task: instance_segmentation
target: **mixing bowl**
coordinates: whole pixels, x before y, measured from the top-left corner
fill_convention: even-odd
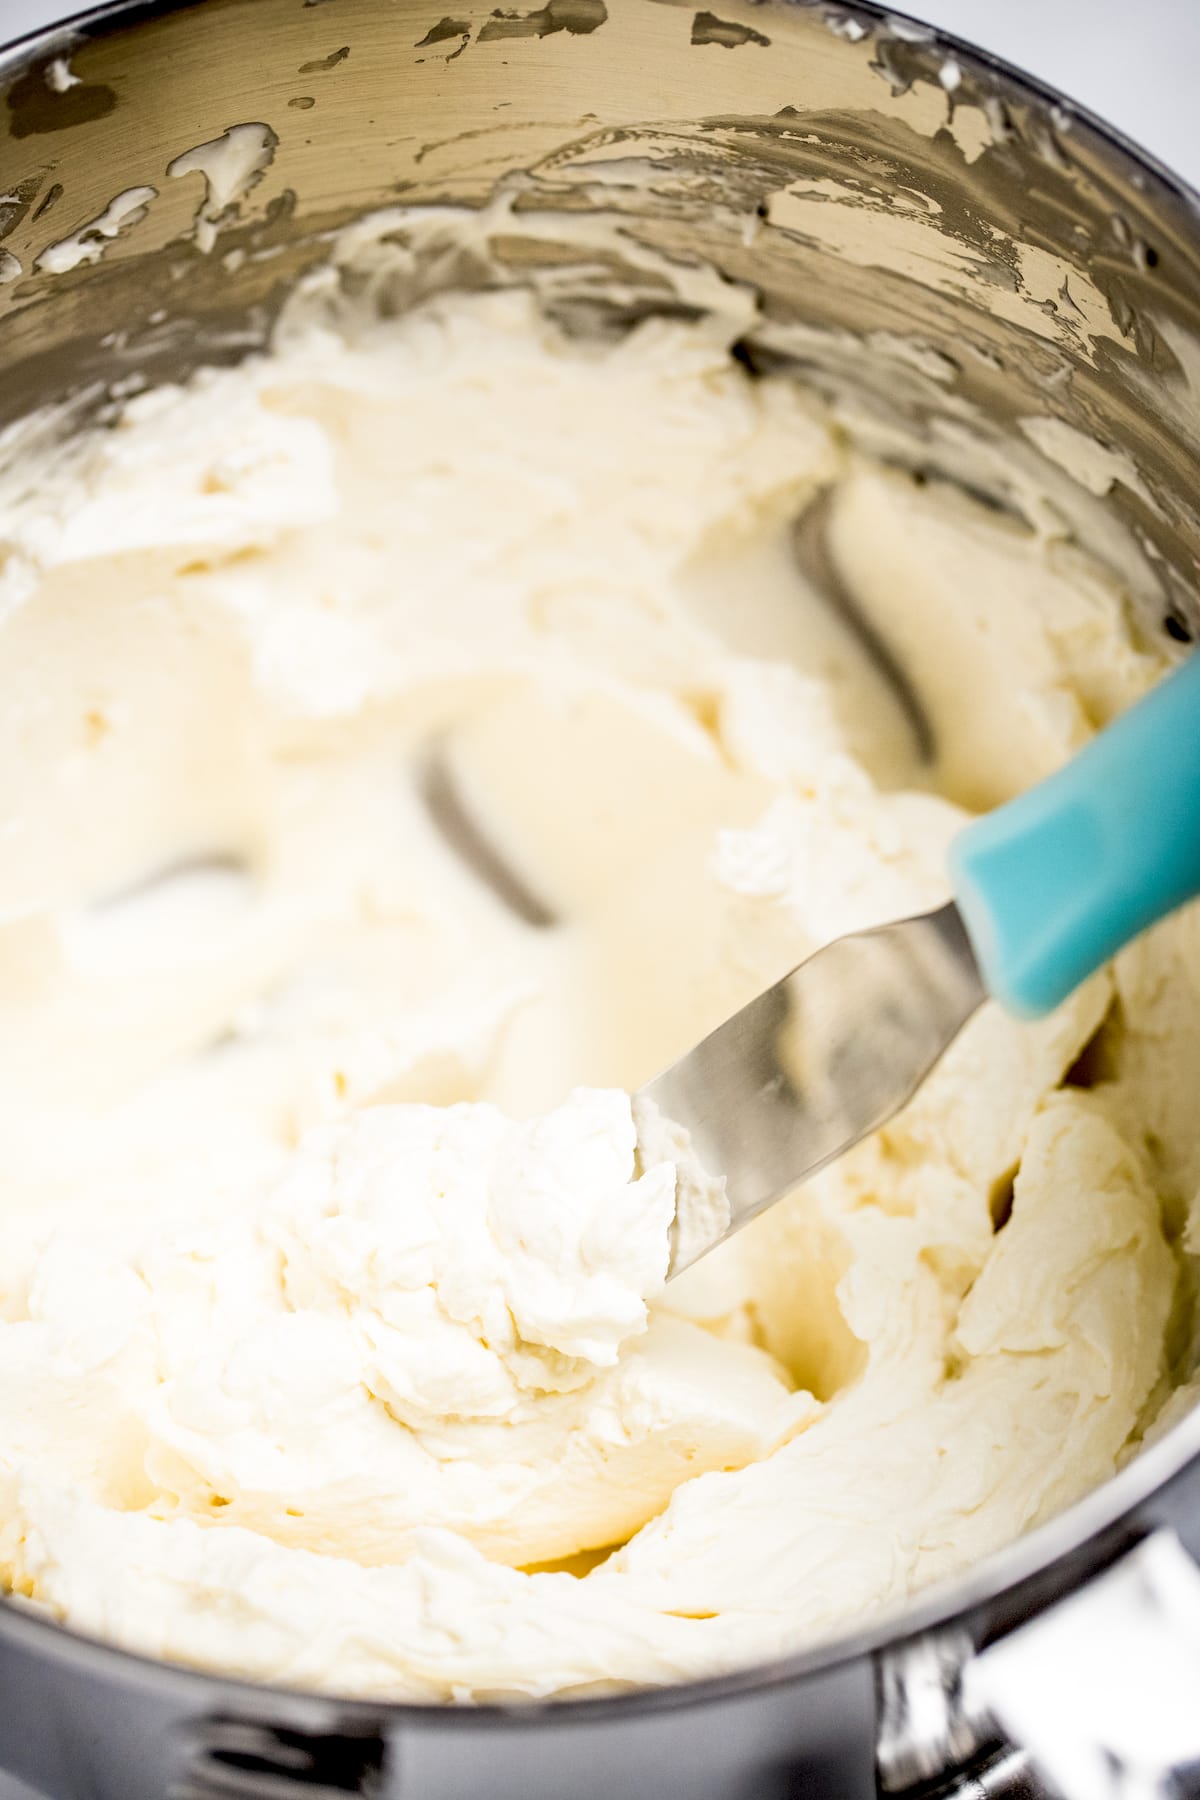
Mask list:
[[[1019,517],[1035,489],[1124,582],[1146,633],[1178,654],[1200,626],[1196,461],[1200,439],[1200,214],[1180,182],[1069,101],[969,48],[868,5],[722,0],[717,14],[683,0],[519,0],[514,11],[466,0],[449,15],[425,0],[125,0],[0,52],[0,426],[38,409],[63,433],[112,416],[123,395],[260,346],[296,277],[326,261],[341,227],[381,205],[480,208],[486,258],[434,233],[387,301],[399,307],[440,286],[529,281],[568,329],[614,336],[648,313],[689,310],[696,269],[713,267],[754,301],[737,353],[750,370],[793,369],[886,455],[954,481]],[[780,1663],[688,1687],[577,1701],[463,1709],[356,1703],[250,1685],[151,1662],[81,1637],[26,1607],[0,1602],[0,1766],[54,1800],[372,1794],[415,1800],[608,1800],[613,1793],[711,1800],[1046,1793],[1026,1754],[1030,1746],[1075,1794],[1183,1794],[1200,1753],[1195,1707],[1139,1743],[1139,1725],[1168,1692],[1200,1627],[1190,1553],[1200,1555],[1200,1411],[1069,1512],[895,1616]]]

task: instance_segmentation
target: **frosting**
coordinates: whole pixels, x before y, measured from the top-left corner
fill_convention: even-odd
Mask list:
[[[966,815],[1043,775],[1152,681],[1159,665],[1130,629],[1120,582],[1042,522],[1030,527],[875,462],[798,386],[744,374],[719,316],[650,321],[605,345],[566,336],[524,291],[442,296],[378,320],[319,283],[265,356],[127,401],[117,424],[52,454],[15,438],[5,475],[2,664],[13,703],[0,719],[0,1104],[0,1581],[76,1627],[152,1653],[268,1679],[381,1696],[455,1699],[587,1692],[688,1678],[799,1647],[954,1574],[1105,1478],[1131,1452],[1180,1375],[1179,1275],[1198,1183],[1188,1104],[1200,1051],[1190,998],[1192,915],[1168,923],[1036,1027],[985,1008],[897,1121],[665,1288],[671,1244],[687,1238],[688,1173],[670,1142],[639,1156],[628,1092],[831,936],[941,902],[945,846]],[[827,490],[832,562],[909,677],[934,728],[929,767],[856,629],[809,586],[792,557],[792,521]],[[208,234],[270,153],[250,138],[200,159]],[[380,280],[380,238],[363,231],[337,253]]]

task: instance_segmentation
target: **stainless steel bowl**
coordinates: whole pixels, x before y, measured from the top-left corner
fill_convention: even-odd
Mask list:
[[[1031,467],[1088,545],[1119,567],[1148,633],[1179,645],[1199,630],[1200,218],[1195,197],[1165,171],[1069,102],[979,53],[867,5],[721,0],[719,15],[678,0],[558,0],[512,13],[470,0],[449,15],[420,0],[129,0],[0,52],[0,424],[55,400],[64,430],[109,413],[124,392],[260,345],[296,276],[326,259],[335,230],[381,204],[481,206],[508,195],[489,264],[449,255],[415,269],[408,292],[456,281],[534,280],[572,329],[615,333],[644,313],[686,305],[687,268],[709,263],[760,297],[739,353],[750,367],[794,367],[903,459],[974,486],[1018,513]],[[1165,1767],[1200,1761],[1200,1724],[1182,1719],[1176,1742],[1149,1747],[1141,1787],[1125,1779],[1142,1698],[1179,1662],[1171,1619],[1196,1573],[1173,1538],[1200,1556],[1200,1412],[1070,1512],[894,1617],[783,1663],[688,1687],[580,1702],[466,1709],[359,1704],[227,1681],[133,1657],[0,1602],[0,1764],[54,1800],[369,1793],[415,1800],[609,1800],[612,1794],[714,1800],[860,1800],[875,1793],[1036,1794],[1046,1791],[984,1709],[1018,1661],[1064,1639],[1044,1701],[1065,1740],[1088,1732],[1103,1750],[1092,1796],[1200,1792]],[[1017,422],[1043,413],[1113,447],[1136,472],[1099,497],[1039,459]],[[176,158],[251,123],[265,165],[224,212],[209,194],[210,253],[196,243],[203,177]],[[604,259],[585,268],[562,248],[565,225],[603,214],[616,223]],[[1074,1670],[1110,1633],[1107,1667],[1132,1698],[1129,1717]],[[1150,1651],[1124,1657],[1119,1635],[1132,1603],[1150,1620]],[[682,272],[678,284],[662,282],[662,256]]]

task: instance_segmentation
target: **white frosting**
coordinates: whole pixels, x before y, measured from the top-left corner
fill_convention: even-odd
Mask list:
[[[47,246],[35,259],[34,268],[40,272],[57,275],[66,273],[80,265],[99,261],[109,243],[123,231],[141,222],[146,216],[149,203],[158,196],[154,186],[135,186],[117,194],[97,217],[88,221],[66,237]]]
[[[214,247],[220,227],[233,207],[256,186],[272,162],[279,139],[273,129],[264,123],[252,121],[232,126],[216,138],[192,147],[174,158],[167,166],[167,175],[178,178],[199,172],[204,179],[204,196],[195,215],[194,234],[197,247],[206,254]]]
[[[663,1290],[677,1219],[673,1145],[640,1166],[627,1094],[800,956],[842,931],[938,903],[960,806],[999,799],[1055,764],[1154,677],[1156,662],[1131,636],[1118,583],[1062,544],[862,460],[803,393],[733,365],[716,321],[647,323],[608,349],[564,339],[520,292],[443,299],[376,326],[320,287],[267,357],[130,401],[118,426],[48,457],[28,431],[5,479],[5,691],[32,697],[0,717],[0,1580],[82,1629],[185,1661],[361,1694],[447,1698],[580,1692],[694,1676],[802,1645],[966,1566],[1112,1472],[1168,1392],[1177,1262],[1161,1217],[1193,1247],[1195,1068],[1189,916],[1168,925],[1035,1028],[984,1010],[900,1119]],[[808,595],[789,554],[790,520],[832,482],[832,556],[920,689],[938,735],[937,792],[921,790],[909,733],[852,634]],[[268,147],[248,140],[202,162],[212,228]],[[365,230],[339,252],[385,284],[388,252]],[[1106,1019],[1085,1060],[1093,1092],[1063,1082]]]
[[[56,93],[64,93],[74,86],[81,85],[81,78],[72,71],[68,56],[58,56],[50,60],[46,67],[45,78],[48,86]]]
[[[1157,511],[1157,505],[1130,455],[1100,442],[1051,414],[1020,419],[1021,430],[1050,460],[1066,470],[1084,488],[1099,497],[1109,493],[1117,482],[1121,482],[1139,496],[1148,507]]]

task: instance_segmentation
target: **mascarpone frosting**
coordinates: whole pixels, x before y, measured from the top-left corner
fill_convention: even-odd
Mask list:
[[[523,291],[439,296],[392,320],[355,316],[322,291],[265,356],[129,400],[116,424],[52,454],[10,437],[3,491],[0,766],[0,1584],[81,1630],[185,1662],[348,1693],[440,1699],[579,1693],[690,1678],[801,1647],[956,1573],[1103,1480],[1132,1450],[1176,1379],[1181,1256],[1196,1249],[1194,913],[1164,925],[1037,1026],[984,1009],[899,1119],[664,1289],[677,1201],[672,1162],[639,1163],[628,1093],[802,956],[840,933],[941,902],[945,846],[966,817],[1049,771],[1156,676],[1112,575],[1054,536],[872,461],[789,379],[749,379],[716,320],[649,320],[608,345],[565,336]],[[831,488],[830,553],[929,710],[938,758],[923,769],[881,674],[792,563],[791,521]]]

